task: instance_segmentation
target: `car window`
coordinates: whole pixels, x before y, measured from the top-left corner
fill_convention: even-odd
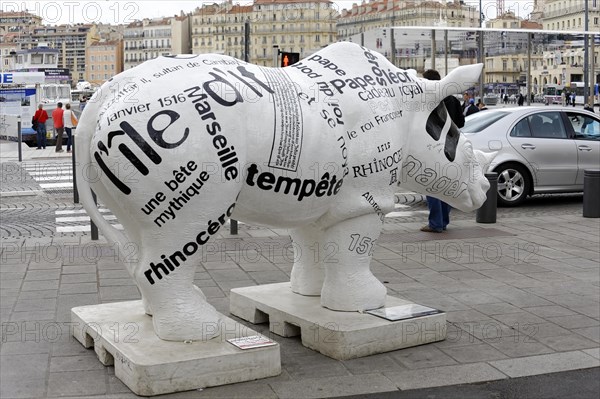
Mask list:
[[[531,137],[531,131],[529,125],[528,118],[524,118],[515,125],[512,130],[510,134],[511,137]]]
[[[541,112],[528,116],[529,125],[530,127],[532,136],[538,138],[567,138],[567,133],[562,121],[560,112],[554,112]]]
[[[508,115],[509,115],[509,112],[503,111],[487,111],[485,112],[478,112],[469,116],[465,118],[465,124],[461,130],[464,133],[477,133],[485,129],[494,123],[498,121]]]
[[[580,140],[600,140],[600,122],[599,120],[588,115],[576,112],[566,112],[569,121],[572,126],[575,133],[575,139]]]

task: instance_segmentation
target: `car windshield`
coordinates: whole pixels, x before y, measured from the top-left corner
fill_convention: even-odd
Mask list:
[[[510,113],[506,111],[492,111],[486,110],[471,115],[465,119],[465,124],[461,130],[464,133],[477,133],[485,129],[489,126],[508,115]]]

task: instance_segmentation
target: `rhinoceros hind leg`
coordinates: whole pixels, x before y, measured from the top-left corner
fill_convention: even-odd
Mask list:
[[[170,341],[207,340],[219,335],[222,327],[222,315],[211,305],[207,302],[206,298],[199,288],[193,284],[193,276],[196,268],[195,264],[182,265],[168,274],[158,278],[156,273],[151,274],[141,269],[136,272],[135,279],[142,294],[146,313],[151,312],[155,332],[159,338]],[[154,248],[141,257],[141,264],[147,265],[159,258]]]
[[[291,235],[294,245],[294,263],[291,274],[291,285],[292,291],[302,295],[315,296],[321,295],[324,278],[323,259],[325,255],[325,251],[323,239],[324,231],[317,227],[311,225],[289,231]]]
[[[347,311],[360,311],[379,308],[385,305],[387,289],[372,273],[370,269],[370,263],[375,243],[380,234],[381,228],[381,221],[375,214],[369,214],[344,221],[332,226],[325,231],[327,242],[333,242],[337,244],[338,250],[336,258],[337,262],[325,262],[326,272],[321,297],[321,305],[334,310]]]

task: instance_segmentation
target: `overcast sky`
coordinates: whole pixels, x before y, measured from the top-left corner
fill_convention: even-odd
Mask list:
[[[79,23],[101,22],[106,23],[128,23],[138,19],[166,16],[177,14],[182,10],[188,12],[204,4],[220,3],[221,0],[202,1],[198,0],[182,0],[178,1],[162,0],[140,0],[136,1],[126,0],[98,0],[94,1],[80,0],[37,1],[3,0],[1,4],[4,11],[21,11],[28,10],[43,17],[46,24]],[[505,0],[505,8],[514,11],[517,16],[527,17],[533,8],[533,0]],[[483,11],[487,18],[492,18],[496,16],[496,0],[483,0]],[[360,1],[339,0],[334,2],[340,11],[344,8],[351,8],[352,4]],[[466,0],[465,3],[478,7],[480,0]],[[234,3],[245,4],[252,4],[252,1],[244,0],[238,2],[234,0]]]

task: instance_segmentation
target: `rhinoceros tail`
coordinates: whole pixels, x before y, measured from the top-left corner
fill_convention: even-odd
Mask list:
[[[79,199],[87,213],[109,242],[117,245],[119,249],[125,248],[129,241],[124,233],[118,230],[109,223],[100,213],[92,195],[92,189],[90,185],[90,179],[97,178],[98,168],[92,163],[91,156],[91,143],[96,129],[100,108],[106,101],[109,95],[114,95],[107,86],[108,84],[103,85],[89,101],[82,114],[76,130],[77,134],[75,143],[77,158],[76,174]]]

